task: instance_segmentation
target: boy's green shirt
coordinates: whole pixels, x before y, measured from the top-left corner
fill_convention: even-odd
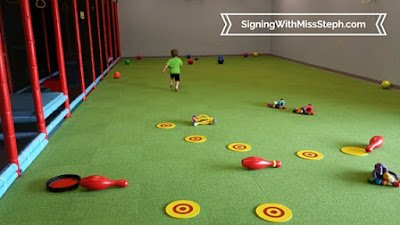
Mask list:
[[[172,57],[174,58],[169,59],[167,63],[167,65],[168,65],[170,69],[170,73],[173,74],[180,74],[180,69],[183,64],[182,60],[181,59],[177,57]]]

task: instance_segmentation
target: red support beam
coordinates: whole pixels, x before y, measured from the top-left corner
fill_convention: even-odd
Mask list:
[[[112,29],[113,34],[114,46],[113,45],[114,51],[114,60],[116,60],[118,56],[117,55],[117,43],[116,34],[115,17],[115,5],[114,0],[111,0],[111,5],[112,25],[113,31]]]
[[[93,81],[95,84],[96,80],[95,69],[95,65],[93,49],[92,31],[91,26],[90,8],[89,0],[86,0],[86,10],[87,20],[88,28],[89,40],[89,44],[91,59],[92,75]]]
[[[102,52],[102,48],[100,27],[99,8],[98,4],[98,0],[95,0],[95,4],[96,18],[97,30],[99,49],[99,53],[100,65],[101,75],[104,71],[103,62]]]
[[[32,89],[33,100],[34,104],[37,121],[37,129],[39,133],[45,133],[47,139],[47,133],[45,121],[44,116],[40,85],[39,78],[38,66],[37,64],[36,53],[34,37],[32,25],[32,21],[29,0],[21,0],[20,3],[21,17],[22,15],[23,30],[25,37],[25,41],[29,70]]]
[[[0,115],[2,123],[2,131],[4,138],[5,151],[8,163],[15,163],[18,167],[17,172],[20,177],[20,172],[18,158],[18,153],[15,132],[12,114],[11,102],[10,101],[9,88],[7,84],[6,67],[4,59],[3,48],[2,41],[0,41]]]
[[[76,52],[77,50],[78,62],[79,72],[81,84],[81,93],[84,93],[85,95],[83,99],[84,100],[86,100],[86,96],[85,81],[83,65],[82,53],[81,40],[79,24],[79,18],[78,13],[77,0],[72,0],[72,2],[74,17],[75,36],[77,47]]]
[[[109,66],[109,60],[108,62],[109,57],[108,52],[109,52],[108,47],[107,35],[106,20],[105,18],[106,16],[104,4],[104,0],[101,0],[102,12],[103,28],[103,36],[105,49],[106,61],[107,69]]]
[[[59,9],[58,4],[58,0],[50,0],[50,4],[52,12],[53,19],[53,23],[55,36],[55,40],[57,56],[58,65],[61,88],[61,89],[64,95],[69,96],[68,93],[67,81],[66,76],[66,70],[64,62],[65,62],[63,45],[61,29],[60,20]],[[67,99],[64,104],[66,109],[68,109],[69,113],[64,117],[69,119],[70,115],[70,110],[69,99]]]
[[[118,8],[118,2],[116,2],[115,5],[115,10],[116,26],[117,39],[118,49],[118,56],[119,58],[122,54],[121,55],[120,39],[119,27]]]
[[[106,4],[107,20],[108,39],[108,44],[109,52],[108,50],[109,56],[108,54],[108,59],[112,57],[113,51],[112,45],[111,26],[111,21],[110,16],[111,18],[110,11],[110,1],[112,0],[106,0]]]
[[[13,93],[13,86],[11,72],[8,55],[7,43],[6,41],[5,30],[3,20],[2,14],[3,16],[1,4],[0,5],[0,33],[1,33],[0,37],[0,41],[2,41],[4,53],[4,57],[6,69],[8,86],[10,92]]]
[[[50,58],[48,42],[47,33],[47,27],[45,15],[45,8],[42,8],[41,11],[42,20],[43,30],[43,34],[45,49],[45,55],[47,67],[47,71],[49,76],[51,76],[51,67]]]

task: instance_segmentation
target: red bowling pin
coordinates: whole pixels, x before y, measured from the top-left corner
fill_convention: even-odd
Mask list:
[[[128,185],[128,181],[124,179],[122,180],[113,180],[109,179],[106,177],[97,175],[93,175],[93,176],[86,177],[81,179],[80,184],[83,187],[90,190],[100,190],[105,189],[112,186],[123,187],[129,186]]]
[[[382,146],[383,144],[383,137],[381,136],[375,136],[371,138],[369,144],[365,149],[367,153],[369,153],[373,151],[373,150]]]
[[[244,159],[242,159],[242,166],[243,166],[249,169],[254,170],[261,169],[267,167],[272,167],[277,168],[281,167],[281,162],[276,160],[272,161],[268,161],[260,157],[256,157],[254,156],[252,157],[248,157]]]

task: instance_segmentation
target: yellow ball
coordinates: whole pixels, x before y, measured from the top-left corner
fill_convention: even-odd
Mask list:
[[[381,83],[382,88],[386,89],[390,88],[391,84],[389,81],[386,80]]]
[[[255,52],[254,51],[253,56],[257,57],[255,56],[258,56],[258,54],[259,53]]]

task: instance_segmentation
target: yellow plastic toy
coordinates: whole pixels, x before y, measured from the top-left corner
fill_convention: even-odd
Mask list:
[[[193,124],[194,126],[201,125],[206,125],[210,124],[213,125],[217,123],[217,120],[215,118],[207,116],[206,114],[201,114],[197,116],[195,115],[193,115],[192,120],[193,120]]]

